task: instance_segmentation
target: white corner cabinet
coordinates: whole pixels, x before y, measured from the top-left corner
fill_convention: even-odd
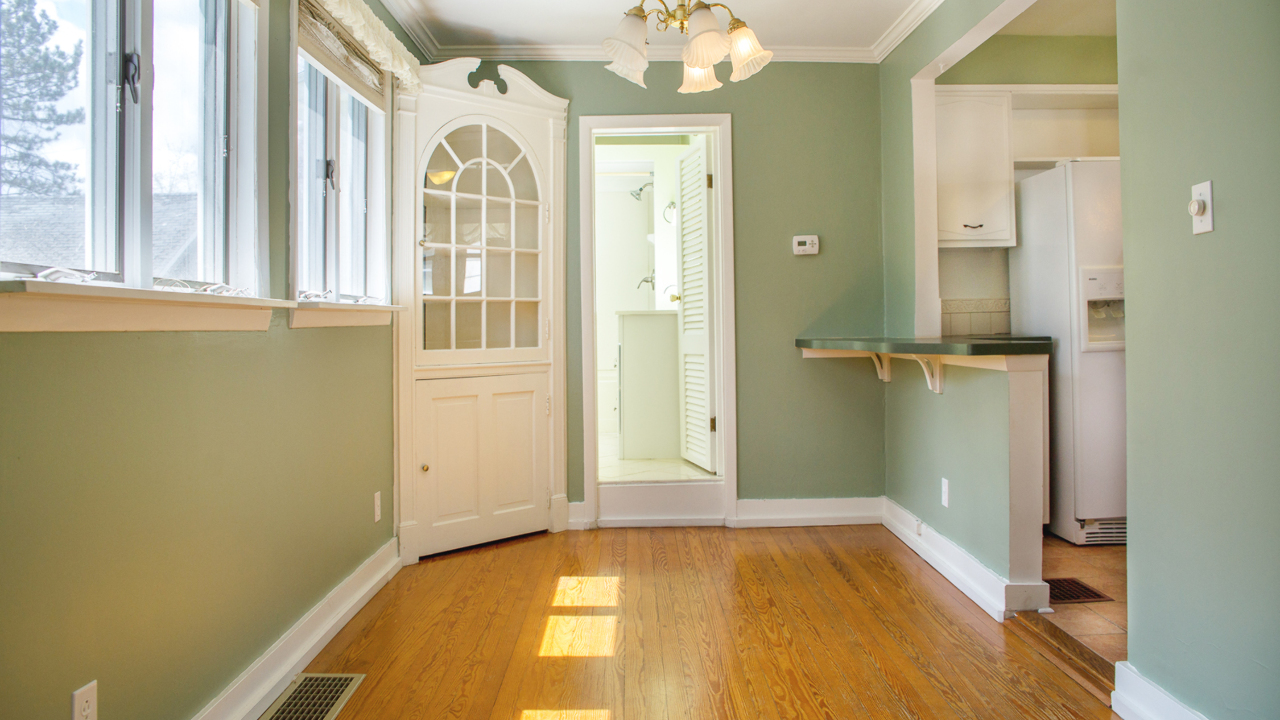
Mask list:
[[[1016,245],[1014,185],[1015,181],[1012,151],[1012,98],[1008,92],[950,92],[939,88],[936,95],[938,234],[939,247],[1010,247]]]

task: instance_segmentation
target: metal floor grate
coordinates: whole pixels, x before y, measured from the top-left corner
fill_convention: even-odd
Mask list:
[[[261,720],[334,720],[365,676],[361,674],[314,674],[304,673],[297,676],[285,691],[262,716]]]
[[[1061,604],[1111,601],[1112,599],[1088,585],[1074,578],[1054,578],[1043,580],[1050,585],[1050,604]]]

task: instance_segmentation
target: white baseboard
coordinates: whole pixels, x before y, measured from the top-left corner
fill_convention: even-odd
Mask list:
[[[585,502],[570,502],[568,505],[568,530],[586,530],[595,529],[596,525],[593,517],[590,516]]]
[[[1004,620],[1008,611],[1048,607],[1048,586],[1044,583],[1011,583],[984,565],[958,545],[922,522],[910,512],[890,499],[885,498],[884,525],[986,612],[999,622]],[[1018,607],[1035,599],[1036,607]],[[1042,593],[1043,603],[1038,602]]]
[[[1112,694],[1112,711],[1125,720],[1208,720],[1204,715],[1190,708],[1175,698],[1162,688],[1143,676],[1127,661],[1116,663],[1115,690]]]
[[[610,483],[597,485],[598,527],[646,527],[725,526],[724,481],[705,482],[633,483]]]
[[[569,529],[570,515],[569,502],[566,494],[560,494],[551,497],[550,532],[559,532]]]
[[[401,567],[397,539],[392,538],[300,619],[261,656],[257,659],[217,697],[198,713],[193,720],[256,720],[288,685],[353,616],[391,579]]]
[[[775,500],[738,500],[737,505],[737,518],[726,519],[725,524],[730,527],[744,528],[763,527],[788,527],[881,524],[884,510],[884,497],[864,498],[779,499]]]

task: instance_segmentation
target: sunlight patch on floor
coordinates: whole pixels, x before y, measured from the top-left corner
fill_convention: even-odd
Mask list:
[[[592,577],[568,576],[559,578],[556,592],[552,604],[559,607],[617,607],[619,603],[619,577]]]
[[[610,657],[614,655],[617,618],[610,616],[550,616],[548,620],[547,628],[539,652],[539,657]]]
[[[523,710],[520,720],[609,720],[610,714],[608,710]]]

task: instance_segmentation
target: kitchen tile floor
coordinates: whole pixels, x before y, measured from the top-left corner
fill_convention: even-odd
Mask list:
[[[1043,616],[1112,663],[1127,660],[1127,580],[1126,547],[1122,545],[1078,546],[1046,533],[1043,542],[1043,578],[1075,578],[1111,597],[1113,601],[1051,605],[1054,612]]]
[[[601,433],[599,437],[599,483],[651,482],[684,482],[698,480],[717,479],[716,475],[680,458],[660,459],[625,460],[619,459],[619,435],[615,433]]]

